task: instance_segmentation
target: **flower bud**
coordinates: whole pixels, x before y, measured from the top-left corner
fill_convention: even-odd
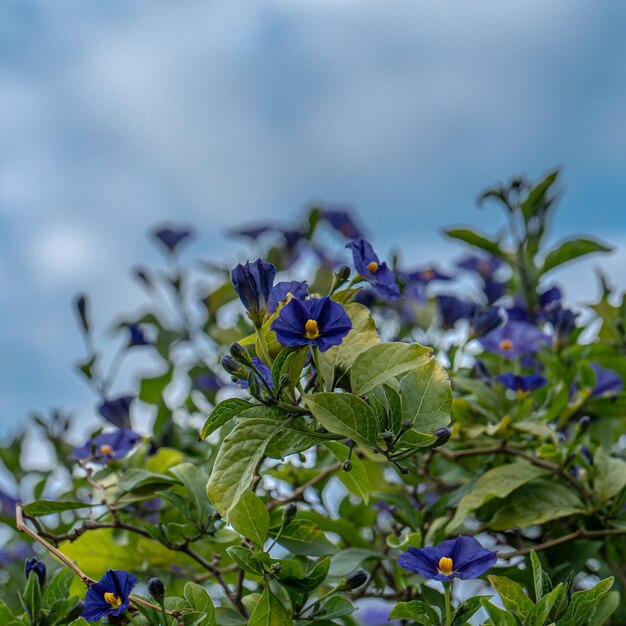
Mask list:
[[[347,281],[350,276],[351,270],[350,266],[344,265],[338,269],[335,273],[335,277],[337,281],[343,282]]]
[[[392,432],[388,430],[385,430],[383,434],[383,438],[385,441],[388,444],[392,442],[394,438],[394,436]]]
[[[148,590],[150,594],[154,599],[158,601],[163,598],[165,594],[165,590],[163,582],[159,578],[153,577],[148,582]]]
[[[363,569],[359,569],[347,576],[341,588],[347,591],[356,589],[366,583],[368,579],[368,575]]]
[[[34,572],[39,579],[40,587],[43,588],[45,584],[46,578],[46,567],[44,563],[33,557],[25,561],[25,576],[28,581],[31,572]]]
[[[241,344],[237,343],[232,343],[230,346],[230,353],[233,358],[240,363],[250,366],[252,362],[250,356],[246,350]]]
[[[228,355],[224,355],[221,360],[221,364],[224,369],[230,374],[235,377],[239,377],[242,373],[244,371],[240,363],[237,362],[232,356]]]
[[[402,431],[407,431],[411,429],[413,425],[413,423],[412,421],[407,419],[403,421],[401,427]]]
[[[451,436],[451,429],[447,427],[443,427],[434,431],[433,433],[437,438],[433,445],[430,447],[436,448],[441,446],[448,442]]]
[[[87,300],[87,296],[82,293],[76,297],[75,302],[75,306],[78,313],[79,318],[82,327],[85,331],[89,331],[90,325],[88,313],[87,308],[88,305]]]
[[[293,520],[297,513],[297,505],[293,503],[289,503],[283,511],[283,517],[282,522],[283,526],[286,526]]]
[[[342,467],[343,471],[348,472],[350,472],[351,471],[353,466],[351,461],[350,460],[346,460],[345,462],[344,460]]]

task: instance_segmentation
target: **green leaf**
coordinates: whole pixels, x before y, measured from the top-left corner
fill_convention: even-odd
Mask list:
[[[477,611],[481,609],[483,597],[481,596],[477,596],[475,597],[471,597],[464,601],[457,607],[452,616],[452,622],[451,626],[464,626],[468,621]]]
[[[593,470],[594,468],[594,485],[600,504],[603,504],[611,498],[620,493],[626,485],[626,461],[609,456],[602,447],[598,447],[594,455]]]
[[[68,626],[89,626],[89,624],[84,618],[80,617],[75,620],[71,622]]]
[[[556,170],[549,173],[543,180],[530,190],[525,200],[521,203],[520,207],[526,223],[533,217],[545,209],[546,204],[551,204],[550,199],[546,199],[546,195],[558,177],[560,172]]]
[[[388,380],[415,368],[423,366],[429,362],[433,357],[432,349],[416,344],[398,343],[382,343],[371,347],[358,355],[353,364],[350,374],[351,391],[358,396],[363,396],[376,387]]]
[[[324,556],[336,553],[338,548],[327,539],[323,531],[314,523],[308,520],[296,519],[288,524],[283,530],[277,542],[295,555],[314,556]],[[275,536],[278,529],[273,529],[270,534]]]
[[[447,532],[452,533],[462,526],[468,515],[494,498],[504,498],[526,483],[546,474],[544,470],[524,461],[519,461],[509,464],[498,466],[482,474],[474,484],[472,491],[461,499],[454,516],[448,525]]]
[[[179,479],[185,488],[189,499],[193,505],[195,512],[195,516],[194,521],[197,527],[201,528],[206,524],[209,516],[213,511],[212,507],[206,492],[206,486],[208,478],[205,472],[191,463],[183,463],[170,468],[169,472]]]
[[[566,241],[547,253],[542,268],[539,270],[541,275],[546,273],[568,262],[589,254],[600,252],[611,252],[613,248],[603,243],[594,240],[581,238],[573,240]]]
[[[184,587],[184,597],[189,603],[192,609],[198,611],[204,615],[204,620],[200,622],[193,622],[199,626],[216,626],[215,608],[211,599],[206,589],[200,585],[192,582],[187,582]]]
[[[345,597],[336,595],[330,598],[325,602],[324,602],[318,615],[321,619],[328,620],[333,620],[340,617],[344,617],[354,612],[355,608],[349,600]],[[331,622],[334,624],[337,622]]]
[[[0,599],[0,623],[5,624],[13,619],[13,615],[5,603]]]
[[[234,529],[242,535],[252,541],[258,548],[262,549],[267,536],[269,524],[269,513],[260,498],[250,490],[244,492],[236,505],[232,508],[229,518],[229,522]]]
[[[229,546],[226,551],[236,564],[248,573],[259,576],[263,576],[263,569],[258,561],[254,557],[250,549],[245,548],[241,546]]]
[[[125,471],[118,483],[118,489],[123,493],[133,492],[134,493],[152,493],[159,490],[168,488],[181,483],[175,478],[167,475],[138,468],[131,468]]]
[[[165,373],[155,377],[142,379],[140,383],[140,388],[138,398],[144,402],[158,406],[161,402],[162,397],[164,390],[171,381],[172,379],[173,371],[170,367]]]
[[[469,229],[458,228],[445,230],[444,233],[449,237],[460,240],[474,247],[476,247],[486,251],[493,255],[506,261],[508,261],[506,253],[501,249],[499,244],[483,235]]]
[[[337,368],[347,371],[352,365],[357,356],[370,347],[376,345],[380,342],[375,323],[368,308],[358,303],[351,303],[344,306],[345,310],[352,322],[352,329],[344,339],[341,345],[332,347],[318,355],[323,379],[327,388],[333,390],[336,381],[335,376]]]
[[[282,350],[278,355],[272,366],[272,378],[277,388],[282,378],[286,376],[289,380],[289,386],[293,389],[300,379],[308,354],[308,346],[295,348],[289,347]]]
[[[56,602],[67,599],[70,594],[70,586],[75,575],[70,569],[62,569],[47,583],[43,597],[43,606],[49,610]]]
[[[506,609],[514,614],[521,619],[524,620],[529,611],[533,608],[533,604],[519,584],[505,577],[492,575],[488,575],[488,580],[500,596]]]
[[[375,388],[369,393],[368,400],[376,413],[381,431],[387,429],[396,434],[400,432],[403,419],[402,410],[402,399],[399,392],[388,384],[384,384]]]
[[[452,394],[450,381],[447,373],[436,359],[432,358],[431,360],[409,371],[401,380],[400,385],[402,401],[402,421],[409,420],[417,431],[427,433],[448,425],[450,421],[450,413],[452,402]]]
[[[485,598],[484,598],[481,603],[488,613],[493,626],[518,626],[518,622],[514,616],[508,612],[498,607]]]
[[[533,581],[535,596],[535,601],[538,602],[542,599],[544,590],[544,577],[545,575],[539,558],[534,550],[531,550],[530,554],[530,558],[533,577]]]
[[[351,493],[361,498],[365,505],[369,504],[370,490],[368,477],[364,465],[356,455],[351,456],[352,469],[348,472],[340,470],[336,475]],[[349,450],[348,446],[338,442],[325,442],[325,445],[338,460],[344,463],[348,458]]]
[[[596,607],[589,621],[589,626],[603,626],[620,605],[621,599],[620,593],[617,591],[610,591]]]
[[[371,407],[363,400],[352,394],[327,392],[306,395],[304,399],[308,407],[318,422],[329,431],[352,439],[358,442],[369,446],[376,447],[379,433],[377,419]]]
[[[38,626],[40,623],[40,617],[39,617],[42,606],[42,592],[38,576],[35,572],[31,571],[29,575],[22,602],[30,620],[31,626]]]
[[[269,442],[281,427],[280,423],[266,419],[250,419],[239,423],[224,440],[220,448],[207,485],[207,493],[212,503],[223,517],[228,520],[230,512],[250,486],[254,475],[262,459]]]
[[[407,602],[400,602],[393,608],[389,616],[390,619],[394,619],[411,620],[423,626],[439,626],[440,620],[436,611],[428,603],[418,600],[414,600]]]
[[[585,509],[575,493],[569,488],[563,485],[547,479],[540,479],[526,485],[515,491],[497,511],[488,524],[492,530],[505,530],[515,527],[524,527],[539,524],[578,513],[584,513]]]
[[[573,594],[568,608],[565,614],[559,621],[559,626],[582,626],[588,623],[589,615],[598,604],[601,599],[609,593],[614,581],[613,576],[599,582],[591,589],[577,592]]]
[[[249,619],[248,626],[293,626],[293,621],[283,604],[270,590],[268,585],[266,585],[259,601]]]
[[[92,507],[92,504],[76,501],[50,500],[39,500],[28,504],[23,507],[24,513],[37,517],[55,513]]]
[[[326,557],[317,562],[299,557],[298,559],[269,559],[267,563],[271,568],[272,563],[277,563],[281,566],[279,570],[275,575],[282,585],[292,591],[299,593],[310,593],[320,586],[327,577],[330,565],[330,558]]]
[[[563,584],[559,583],[552,591],[541,598],[533,607],[529,612],[526,619],[526,623],[533,626],[544,626],[548,619],[551,611],[556,602],[559,598]]]
[[[200,439],[204,440],[216,430],[246,409],[252,406],[249,402],[238,398],[230,398],[221,402],[216,406],[207,419],[200,433]]]

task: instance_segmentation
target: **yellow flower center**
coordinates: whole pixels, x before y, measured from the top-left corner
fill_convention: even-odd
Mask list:
[[[368,271],[372,274],[375,274],[377,271],[379,266],[377,265],[379,264],[373,261],[367,265],[367,267]]]
[[[110,445],[106,444],[104,444],[100,446],[100,452],[103,456],[110,455],[113,453],[113,449]]]
[[[118,609],[122,604],[122,600],[117,596],[113,593],[109,592],[105,592],[104,596],[104,600],[114,609]]]
[[[305,334],[306,338],[310,339],[314,339],[320,336],[317,320],[309,319],[305,324]]]
[[[453,571],[453,562],[451,558],[443,557],[439,560],[438,569],[440,573],[446,576],[450,576]]]
[[[513,342],[509,339],[502,339],[499,344],[499,348],[504,351],[509,351],[513,349]]]

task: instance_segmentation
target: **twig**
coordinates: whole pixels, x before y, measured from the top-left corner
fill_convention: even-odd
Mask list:
[[[571,533],[549,541],[530,547],[508,552],[498,553],[498,557],[504,559],[508,559],[530,553],[532,551],[541,551],[579,539],[583,538],[587,539],[626,535],[626,529],[587,530],[583,528],[579,528],[578,530]]]
[[[44,539],[24,523],[23,511],[21,503],[16,503],[16,529],[20,532],[24,532],[43,546],[76,574],[88,588],[97,582],[88,576],[73,562],[59,550]],[[129,595],[129,598],[133,603],[142,605],[160,612],[163,610],[160,607],[133,595]],[[167,614],[177,618],[180,617],[180,612],[174,611],[166,611]]]

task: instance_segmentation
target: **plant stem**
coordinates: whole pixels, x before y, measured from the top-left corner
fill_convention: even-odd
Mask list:
[[[449,582],[443,582],[444,587],[445,597],[445,626],[451,626],[451,581]]]

